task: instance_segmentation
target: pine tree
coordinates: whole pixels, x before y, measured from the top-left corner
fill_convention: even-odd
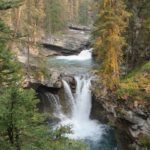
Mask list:
[[[23,0],[12,0],[14,1],[1,0],[0,3],[0,10],[4,10],[16,7],[20,5]]]
[[[4,22],[0,17],[0,87],[2,88],[4,86],[8,86],[10,82],[11,83],[16,82],[16,81],[19,77],[17,70],[19,69],[19,66],[15,63],[14,62],[15,58],[12,58],[12,54],[10,52],[7,47],[7,43],[12,39],[12,33],[13,33],[10,29]],[[0,10],[5,10],[18,6],[20,1],[14,1],[14,3],[6,1],[1,1],[0,4]],[[15,75],[12,75],[13,74]]]
[[[60,0],[46,0],[45,3],[45,15],[46,13],[45,21],[46,25],[45,23],[46,34],[51,35],[49,34],[54,34],[64,29],[65,27],[64,11],[64,9],[63,5]]]
[[[98,61],[101,61],[100,75],[101,75],[103,82],[107,87],[107,88],[112,90],[118,86],[119,80],[120,67],[122,59],[122,49],[125,44],[125,40],[122,34],[124,31],[127,25],[127,19],[129,15],[126,10],[126,8],[123,0],[103,0],[99,2],[99,7],[97,20],[95,21],[93,34],[94,44],[94,53],[96,56]]]
[[[14,63],[15,58],[13,58],[11,53],[10,52],[6,47],[6,44],[3,42],[4,43],[0,42],[0,87],[2,88],[4,86],[8,86],[9,84],[13,84],[12,83],[17,81],[19,77],[18,71],[16,71],[20,68],[18,64]]]
[[[88,25],[88,18],[89,20],[88,15],[88,11],[89,7],[88,9],[89,5],[89,0],[83,0],[80,5],[79,10],[79,23],[82,25]]]
[[[29,90],[24,90],[16,86],[9,88],[5,89],[1,89],[0,94],[1,92],[0,101],[1,104],[0,109],[0,129],[1,141],[0,148],[4,150],[11,149],[15,148],[13,149],[19,150],[25,148],[30,145],[31,149],[30,147],[31,150],[33,146],[35,147],[39,147],[37,139],[38,139],[40,144],[41,139],[40,139],[39,135],[36,135],[37,130],[41,129],[42,133],[40,134],[44,134],[44,131],[41,124],[43,120],[42,119],[38,113],[36,107],[37,102],[38,102],[35,98],[35,94],[33,94],[33,91]]]
[[[126,37],[128,45],[128,47],[124,53],[126,61],[127,67],[129,71],[138,65],[142,63],[146,60],[150,59],[150,52],[149,54],[150,48],[149,39],[150,35],[149,22],[150,15],[149,10],[150,4],[149,0],[140,1],[138,0],[127,0],[126,2],[128,11],[132,13],[131,18],[130,16],[129,24],[127,30]]]
[[[20,68],[16,60],[10,52],[6,47],[7,44],[9,39],[6,40],[5,38],[11,31],[3,22],[1,19],[0,26],[0,30],[2,34],[0,36],[0,88],[0,142],[0,149],[7,150],[19,150],[23,147],[25,148],[29,144],[27,141],[27,137],[30,138],[30,144],[34,146],[35,147],[39,147],[38,142],[39,141],[35,140],[39,136],[40,138],[38,140],[42,139],[44,137],[40,137],[41,133],[37,133],[38,130],[43,131],[42,133],[44,134],[44,128],[40,125],[43,121],[40,114],[37,112],[36,105],[38,101],[35,98],[35,94],[30,90],[25,90],[21,88],[20,77],[21,75]],[[3,10],[12,8],[15,5],[11,5],[4,2],[5,3],[1,3],[0,8]],[[45,133],[47,135],[48,129]],[[47,144],[45,144],[41,147],[43,147]]]

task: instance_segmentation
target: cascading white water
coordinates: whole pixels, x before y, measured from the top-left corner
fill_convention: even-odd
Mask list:
[[[54,95],[54,100],[51,96],[51,100],[54,101],[52,105],[57,105],[52,108],[55,108],[54,115],[55,117],[59,118],[60,122],[56,122],[58,123],[53,125],[54,129],[58,128],[61,126],[70,126],[72,131],[72,133],[68,134],[66,134],[66,136],[72,139],[78,139],[76,140],[82,139],[88,144],[91,150],[99,150],[101,149],[114,150],[116,146],[115,141],[116,143],[115,138],[112,134],[112,131],[109,131],[107,126],[101,124],[95,120],[91,120],[90,117],[91,109],[92,105],[91,92],[90,87],[91,89],[91,77],[84,74],[86,74],[90,71],[93,66],[92,55],[92,49],[88,50],[85,50],[81,51],[81,53],[77,55],[63,56],[58,56],[53,59],[56,61],[56,66],[58,66],[60,70],[62,69],[63,71],[74,74],[78,74],[79,75],[74,77],[74,78],[76,82],[76,89],[74,90],[73,91],[67,81],[63,80],[64,90],[66,101],[62,101],[62,107],[60,103],[61,101],[61,96],[60,99]],[[63,110],[67,108],[67,111]],[[50,62],[53,63],[53,60]],[[110,132],[107,134],[108,131]]]
[[[64,86],[65,92],[66,96],[65,94],[66,98],[67,99],[68,99],[71,106],[74,106],[74,102],[75,104],[74,99],[74,98],[72,94],[71,89],[68,83],[64,80],[62,80]]]
[[[56,116],[60,115],[62,112],[61,106],[59,98],[59,96],[51,93],[49,92],[45,93],[45,94],[47,97],[50,103],[54,108],[54,112],[53,112],[55,115]]]
[[[64,88],[66,96],[67,99],[70,104],[71,110],[71,115],[69,116],[65,115],[65,117],[61,118],[60,117],[61,121],[59,125],[68,126],[68,125],[71,126],[72,133],[71,134],[67,134],[68,137],[74,139],[91,139],[93,140],[100,139],[101,136],[103,132],[103,126],[99,124],[95,120],[91,120],[90,118],[91,106],[91,92],[90,88],[91,82],[91,77],[83,76],[77,76],[75,77],[76,83],[76,90],[74,94],[72,93],[70,85],[65,81],[63,81]],[[62,112],[60,113],[64,115]]]
[[[77,55],[63,56],[57,56],[56,59],[62,59],[72,61],[76,60],[74,61],[83,61],[88,60],[92,58],[92,48],[88,50],[84,50],[82,51]]]
[[[76,120],[80,120],[83,121],[83,119],[86,120],[88,120],[90,115],[91,109],[91,93],[90,88],[91,82],[90,84],[91,78],[86,78],[88,79],[81,77],[75,77],[76,82],[77,86],[74,100],[75,101],[75,105],[74,109],[75,108],[72,115],[73,118],[76,118]]]

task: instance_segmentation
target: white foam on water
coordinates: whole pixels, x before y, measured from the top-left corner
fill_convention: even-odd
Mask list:
[[[98,121],[90,119],[90,115],[92,106],[91,89],[90,91],[91,83],[91,77],[86,75],[81,75],[83,76],[77,75],[79,76],[74,77],[76,82],[76,89],[74,93],[73,93],[69,84],[64,80],[62,81],[64,88],[65,96],[70,108],[70,114],[68,115],[64,113],[59,111],[57,114],[59,116],[55,116],[57,117],[61,120],[58,126],[70,126],[71,128],[72,133],[68,134],[66,134],[66,136],[72,139],[83,139],[100,140],[101,137],[104,132],[104,126],[99,123]],[[81,53],[77,55],[63,56],[57,56],[56,59],[60,59],[70,61],[83,61],[92,59],[92,48],[90,49],[81,51]]]
[[[71,61],[83,61],[87,60],[92,59],[92,48],[88,50],[84,50],[82,51],[77,55],[63,56],[57,56],[56,59],[59,59]]]
[[[77,76],[76,78],[75,76],[76,84],[76,90],[75,94],[72,93],[70,85],[65,81],[63,81],[63,83],[66,96],[67,94],[68,99],[67,99],[69,104],[71,104],[71,114],[69,118],[66,114],[64,118],[60,118],[61,120],[61,121],[58,126],[70,126],[71,128],[72,133],[68,134],[66,134],[66,136],[72,139],[84,139],[99,140],[104,132],[104,126],[100,124],[95,120],[91,120],[90,117],[91,109],[92,105],[91,98],[91,92],[90,88],[91,84],[91,77],[86,78],[88,77],[85,76],[81,77],[82,76]],[[61,114],[65,115],[61,112],[60,114]]]

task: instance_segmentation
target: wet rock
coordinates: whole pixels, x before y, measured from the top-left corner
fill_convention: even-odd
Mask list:
[[[129,137],[129,139],[130,139],[128,144],[135,143],[136,147],[139,143],[138,144],[138,140],[140,137],[140,135],[143,135],[150,136],[150,110],[140,106],[129,108],[126,104],[125,102],[122,104],[118,102],[117,101],[117,97],[114,96],[108,93],[101,85],[98,85],[95,83],[92,84],[94,85],[92,89],[95,99],[92,100],[97,101],[98,104],[99,102],[99,108],[98,108],[95,106],[94,105],[95,109],[99,109],[101,106],[101,112],[99,112],[99,114],[96,114],[99,119],[97,119],[101,121],[101,119],[106,121],[109,123],[117,129],[122,135],[118,135],[121,136],[123,137],[121,138]],[[97,92],[97,87],[102,90]],[[126,134],[123,134],[121,133],[123,132]],[[92,102],[95,103],[97,102]]]
[[[74,84],[75,81],[74,80],[73,74],[71,77],[71,75],[67,75],[63,76],[62,74],[63,77],[61,78],[71,84]]]

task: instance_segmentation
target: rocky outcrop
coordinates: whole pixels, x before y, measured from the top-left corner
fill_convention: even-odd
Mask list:
[[[124,114],[122,118],[130,123],[129,130],[132,136],[132,137],[137,138],[138,138],[140,134],[148,135],[149,137],[150,133],[150,112],[147,111],[146,113],[146,111],[139,108],[135,108],[135,109],[127,111],[128,110],[124,111]]]
[[[143,107],[139,105],[138,106],[136,105],[131,108],[126,105],[126,103],[118,99],[112,94],[109,95],[104,89],[103,96],[102,94],[97,97],[97,95],[95,92],[97,88],[97,85],[93,90],[93,106],[92,113],[94,117],[102,122],[107,123],[115,127],[116,131],[116,133],[120,133],[116,136],[118,136],[118,144],[121,143],[119,147],[119,149],[123,150],[130,149],[130,145],[135,145],[136,150],[143,150],[141,146],[141,143],[139,142],[141,137],[150,137],[150,109],[146,109]]]
[[[53,35],[48,37],[44,39],[43,38],[42,44],[47,50],[48,51],[53,51],[57,53],[59,55],[65,55],[76,54],[78,53],[83,49],[89,45],[90,34],[90,30],[84,30],[87,28],[79,28],[82,30],[72,29],[68,30],[62,34],[60,35]]]
[[[50,88],[61,88],[62,86],[61,80],[60,77],[61,79],[61,74],[59,72],[55,71],[51,72],[48,73],[50,74],[44,75],[44,74],[39,72],[38,74],[28,75],[24,77],[24,81],[23,81],[22,85],[24,88],[33,87],[34,87],[35,90],[37,87],[42,85]]]
[[[74,80],[73,75],[69,74],[65,74],[65,73],[53,68],[46,68],[45,72],[42,72],[42,71],[39,67],[34,65],[30,66],[30,70],[29,75],[28,73],[25,77],[24,75],[24,81],[23,79],[22,85],[24,88],[33,87],[35,89],[36,89],[40,86],[44,86],[48,88],[58,89],[62,88],[63,84],[62,86],[62,80],[64,79],[69,83],[72,85],[74,85]]]

